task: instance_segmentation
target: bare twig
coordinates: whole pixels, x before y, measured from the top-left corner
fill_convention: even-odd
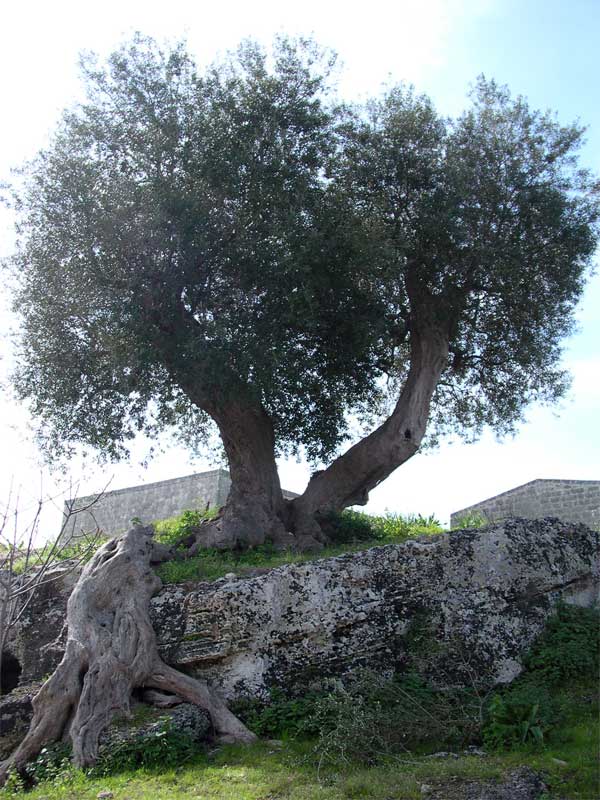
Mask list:
[[[7,502],[0,514],[0,696],[2,692],[2,660],[10,632],[23,617],[37,593],[42,587],[78,569],[98,547],[101,533],[91,510],[105,493],[107,486],[89,502],[77,508],[71,486],[69,492],[69,499],[65,502],[61,529],[56,539],[40,547],[36,545],[42,511],[46,503],[55,501],[57,496],[45,498],[40,494],[32,519],[26,524],[22,524],[19,497],[10,486]],[[90,532],[83,532],[78,539],[78,547],[74,549],[71,540],[63,536],[79,514],[86,512],[94,520],[94,529]],[[65,563],[65,568],[58,573],[55,568],[60,563]]]

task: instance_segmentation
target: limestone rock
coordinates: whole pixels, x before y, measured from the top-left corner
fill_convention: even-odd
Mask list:
[[[264,696],[270,686],[301,688],[365,665],[380,671],[418,667],[446,677],[450,682],[465,682],[473,671],[495,682],[509,682],[521,671],[521,660],[559,600],[591,606],[597,596],[599,568],[599,534],[581,525],[563,523],[557,520],[514,520],[483,529],[452,532],[341,556],[281,567],[255,577],[202,583],[185,591],[179,586],[168,586],[152,600],[151,614],[163,658],[191,673],[220,685],[225,696]]]
[[[521,660],[559,600],[589,606],[598,598],[599,534],[580,524],[568,524],[555,519],[535,520],[514,519],[479,530],[457,531],[341,556],[285,566],[252,577],[220,579],[216,582],[168,586],[152,599],[150,612],[162,658],[175,667],[220,686],[224,697],[265,696],[272,685],[301,689],[364,665],[382,672],[416,666],[443,673],[447,680],[461,682],[473,670],[498,682],[508,682],[520,672]],[[16,631],[10,648],[21,659],[24,680],[38,679],[49,672],[61,655],[60,633],[69,588],[67,584],[54,586],[51,597],[41,598],[24,625]],[[40,641],[46,648],[40,656]]]
[[[432,800],[539,800],[544,795],[546,787],[540,776],[528,767],[521,767],[511,772],[501,782],[457,781],[455,785],[445,785],[441,787],[428,787],[427,796]]]
[[[29,724],[32,714],[32,699],[39,689],[39,684],[21,686],[0,698],[0,761],[7,757],[23,737]]]

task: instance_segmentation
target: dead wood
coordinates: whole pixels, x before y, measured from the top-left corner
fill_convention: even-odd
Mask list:
[[[123,535],[108,542],[99,549],[85,567],[69,599],[67,609],[68,638],[64,657],[53,674],[43,685],[33,701],[34,714],[29,730],[19,747],[0,767],[0,783],[5,780],[9,771],[20,768],[50,742],[66,737],[72,741],[74,762],[81,767],[92,765],[97,758],[99,737],[116,713],[130,714],[130,701],[133,689],[155,689],[172,693],[209,711],[217,735],[227,740],[249,742],[257,738],[229,710],[223,700],[207,684],[180,673],[163,662],[158,653],[156,638],[149,617],[149,601],[163,585],[150,566],[156,557],[151,528],[136,526]]]

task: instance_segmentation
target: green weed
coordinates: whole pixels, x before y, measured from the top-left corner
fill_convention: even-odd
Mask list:
[[[542,634],[535,643],[529,655],[525,660],[525,665],[529,673],[534,674],[539,683],[555,685],[573,679],[579,679],[583,676],[597,676],[600,668],[600,613],[597,609],[558,604],[555,615],[548,621]]]
[[[218,513],[216,509],[208,509],[204,511],[196,510],[187,510],[174,517],[154,522],[155,538],[160,542],[169,546],[175,546],[179,544],[181,540],[190,535],[204,522],[213,519]]]
[[[199,745],[192,736],[178,729],[173,725],[170,717],[166,716],[161,718],[146,731],[134,738],[125,738],[121,741],[116,741],[103,751],[97,763],[89,772],[90,776],[97,777],[125,771],[130,771],[139,767],[147,769],[160,769],[179,766],[198,754]]]
[[[481,512],[476,510],[474,511],[468,511],[458,517],[455,525],[452,526],[452,530],[474,529],[478,529],[489,525],[491,521]]]
[[[177,583],[215,580],[229,573],[244,575],[256,570],[274,568],[285,564],[296,563],[354,552],[370,546],[401,543],[412,537],[443,532],[442,527],[433,516],[427,517],[412,515],[405,516],[389,513],[379,516],[372,516],[359,512],[348,510],[340,514],[330,515],[322,522],[332,544],[317,553],[300,553],[290,550],[282,552],[269,543],[243,551],[203,549],[198,556],[164,563],[156,570],[164,583]],[[155,523],[156,537],[160,542],[173,546],[192,533],[201,522],[214,516],[215,512],[186,511],[179,516]]]

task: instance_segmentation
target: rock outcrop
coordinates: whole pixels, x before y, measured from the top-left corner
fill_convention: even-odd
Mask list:
[[[225,697],[265,696],[273,685],[299,690],[363,665],[380,671],[418,667],[451,681],[464,681],[474,674],[499,682],[510,682],[521,670],[520,661],[559,600],[589,606],[598,598],[599,534],[582,525],[564,523],[556,519],[534,520],[513,519],[484,529],[451,532],[341,556],[277,568],[255,577],[227,577],[214,582],[166,586],[151,600],[151,617],[162,658],[176,668],[220,686]],[[54,597],[41,597],[11,642],[11,649],[21,662],[24,682],[41,678],[40,671],[49,672],[60,657],[60,631],[68,586],[54,585]]]

